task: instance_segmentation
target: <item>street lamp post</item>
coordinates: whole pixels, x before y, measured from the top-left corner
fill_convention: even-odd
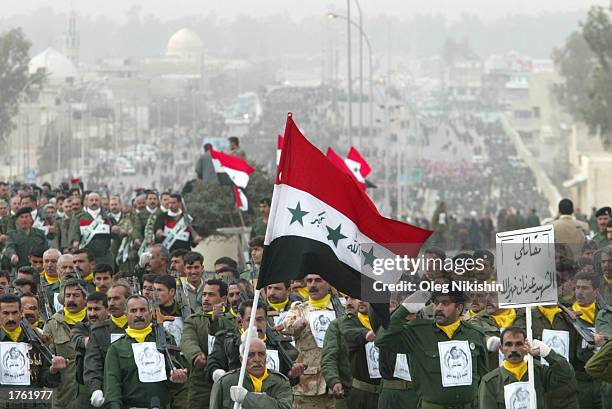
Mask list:
[[[369,97],[369,123],[370,135],[371,137],[374,127],[374,122],[373,115],[374,109],[373,100],[373,57],[371,44],[369,38],[366,34],[362,27],[354,21],[350,21],[350,24],[356,28],[359,32],[361,38],[365,39],[368,50],[369,62],[369,91],[368,89]],[[334,13],[328,13],[327,17],[331,19],[336,19],[349,20],[346,16]],[[360,148],[361,146],[361,138],[360,140]],[[361,133],[359,136],[361,137]]]

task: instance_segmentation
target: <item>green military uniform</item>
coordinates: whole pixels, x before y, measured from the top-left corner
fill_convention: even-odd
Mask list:
[[[55,391],[53,398],[53,408],[71,409],[75,408],[75,400],[77,396],[76,367],[76,351],[74,343],[71,339],[70,332],[73,326],[66,323],[64,317],[64,311],[62,310],[53,315],[46,323],[43,331],[45,335],[53,339],[50,348],[54,355],[63,356],[67,361],[67,365],[66,369],[62,371],[61,383]]]
[[[111,338],[116,338],[125,333],[125,327],[120,329],[110,318],[104,321],[94,323],[91,327],[89,341],[85,350],[83,376],[85,384],[91,393],[97,390],[103,390],[104,372],[104,362],[106,354],[111,343]]]
[[[484,310],[467,320],[467,321],[484,332],[487,338],[493,336],[500,337],[502,328],[500,328],[494,318]],[[526,325],[525,314],[524,309],[515,309],[516,313],[516,317],[511,326],[516,326],[525,329]],[[488,352],[489,371],[496,369],[499,365],[499,351]]]
[[[595,236],[594,236],[592,240],[597,244],[597,248],[600,249],[609,245],[608,242],[607,238],[607,234],[600,231],[599,230]]]
[[[146,211],[150,213],[145,224],[143,236],[145,239],[150,238],[154,242],[155,234],[155,223],[159,215],[163,213],[161,209],[157,207],[154,212]]]
[[[243,409],[292,409],[292,392],[287,378],[279,372],[268,370],[268,377],[263,381],[261,393],[254,393],[254,388],[250,378],[247,374],[244,379],[243,386],[248,392],[242,404]],[[239,370],[234,370],[229,372],[219,379],[214,385],[212,389],[210,403],[210,409],[233,409],[234,403],[230,397],[230,387],[238,384]]]
[[[109,265],[114,266],[114,260],[110,250],[112,233],[110,231],[112,224],[109,219],[101,209],[100,216],[103,224],[108,225],[108,233],[96,233],[84,247],[82,242],[79,246],[81,248],[86,248],[91,250],[94,256],[96,263],[100,264],[104,263]],[[74,216],[71,222],[69,236],[71,243],[76,242],[81,242],[83,232],[94,223],[94,219],[87,211],[83,211]]]
[[[468,322],[461,322],[450,340],[455,341],[467,341],[470,349],[472,361],[472,384],[463,386],[443,387],[442,373],[440,360],[439,343],[449,341],[448,336],[431,320],[417,318],[406,324],[404,319],[410,313],[401,305],[392,315],[390,324],[388,329],[380,329],[375,341],[376,346],[394,353],[404,353],[409,355],[413,382],[420,397],[419,409],[440,409],[444,407],[463,408],[477,408],[478,386],[480,379],[487,373],[488,361],[484,332]]]
[[[249,281],[258,279],[259,271],[260,267],[256,265],[252,265],[254,266],[250,269],[245,270],[241,273],[240,274],[240,279],[244,279]]]
[[[129,251],[130,253],[130,237],[128,234],[132,229],[132,220],[123,213],[116,220],[112,214],[113,213],[109,213],[109,219],[114,226],[118,226],[125,234],[112,239],[111,246],[111,252],[115,258],[115,262],[117,267],[117,272],[126,273],[131,271],[130,266]],[[122,254],[118,254],[120,249]]]
[[[18,228],[7,232],[7,238],[4,252],[9,261],[13,255],[17,255],[19,259],[18,263],[15,268],[17,268],[30,265],[28,257],[31,249],[37,246],[42,246],[48,249],[48,243],[43,231],[35,228],[30,229],[28,232]]]
[[[30,388],[54,388],[59,385],[61,378],[61,373],[51,374],[50,369],[50,364],[47,360],[43,359],[42,354],[36,344],[30,344],[29,356],[30,370]],[[17,402],[10,402],[0,398],[0,407],[7,409],[46,409],[51,407],[51,404],[46,402],[37,403]],[[0,329],[0,342],[13,342],[7,335],[4,330]],[[23,331],[16,342],[28,343],[28,340]],[[0,389],[16,390],[15,386],[1,386]],[[8,396],[8,393],[2,396]]]
[[[8,214],[0,220],[1,225],[2,223],[2,228],[5,233],[10,231],[16,229],[16,217],[12,212],[8,212],[10,213]]]
[[[578,398],[580,408],[599,409],[603,409],[602,402],[602,386],[600,381],[589,376],[585,371],[584,366],[589,359],[593,356],[594,352],[593,347],[583,347],[583,340],[578,335],[574,353],[575,359],[570,363],[573,365],[577,381],[578,389]],[[579,317],[576,319],[581,321],[589,327],[595,327],[595,323],[590,323]],[[596,305],[596,317],[599,311]]]
[[[145,228],[148,220],[151,214],[146,208],[141,211],[136,210],[132,213],[133,219],[133,240],[139,240],[142,242],[145,238]]]
[[[166,363],[167,381],[145,383],[140,382],[137,367],[131,345],[138,342],[127,334],[110,345],[106,355],[104,369],[104,391],[105,401],[109,409],[120,409],[132,407],[143,408],[150,407],[151,397],[158,397],[163,408],[169,408],[172,394],[172,384]],[[145,337],[144,342],[156,342],[155,330]],[[174,341],[167,339],[170,343]]]
[[[251,226],[251,230],[250,237],[251,239],[255,237],[262,236],[263,238],[266,234],[267,227],[267,223],[264,223],[264,221],[262,217],[258,217],[252,222]]]
[[[187,384],[175,384],[173,383],[169,385],[169,390],[171,394],[172,409],[188,409],[188,391]],[[177,302],[173,300],[170,305],[160,305],[159,308],[162,315],[181,318],[181,309]],[[182,332],[179,334],[174,334],[176,342],[173,342],[174,345],[179,345],[179,341],[183,342],[181,337],[180,341],[177,337],[180,335],[182,338]]]
[[[370,329],[366,328],[360,321],[356,315],[348,313],[345,317],[340,318],[340,330],[347,348],[351,372],[353,374],[352,387],[347,399],[347,406],[351,408],[360,409],[376,409],[378,404],[378,395],[380,382],[380,378],[372,377],[368,369],[368,357],[366,353],[366,335]]]
[[[398,360],[403,358],[396,353],[388,351],[386,348],[379,348],[379,369],[382,377],[378,405],[378,409],[416,408],[419,400],[408,369],[408,373],[403,372],[401,365],[398,365]],[[378,334],[381,327],[376,315],[370,306],[369,311],[370,320],[373,328]],[[406,355],[406,362],[409,367],[409,360]]]
[[[608,385],[612,384],[612,340],[608,340],[601,349],[601,350],[592,356],[586,364],[585,367],[587,374],[594,378],[598,379],[604,382]],[[603,402],[607,404],[607,401]]]
[[[608,342],[612,337],[612,307],[608,304],[605,309],[600,310],[597,314],[595,324],[596,332],[603,335]],[[604,408],[612,407],[612,382],[608,381],[601,382],[602,388],[602,404]],[[588,369],[587,366],[589,364],[597,366],[605,362],[605,357],[602,356],[602,351],[601,350],[588,360],[585,366],[585,370],[589,376],[601,381],[603,377],[599,376],[593,376]],[[610,345],[606,348],[605,346],[601,348],[603,350],[605,347],[609,355]],[[607,284],[608,288],[612,287],[612,285]],[[594,372],[598,372],[596,368]],[[598,355],[598,358],[593,358]]]
[[[84,380],[84,358],[86,346],[85,338],[89,337],[89,331],[90,323],[86,321],[77,323],[72,327],[70,332],[71,340],[75,347],[76,353],[76,360],[75,365],[76,379],[78,384],[77,391],[76,405],[77,409],[89,409],[89,403],[91,392],[86,386]]]
[[[340,328],[340,324],[342,317],[331,322],[325,334],[323,346],[321,354],[321,371],[330,391],[338,383],[342,384],[346,396],[348,396],[352,382],[352,375],[348,357],[348,352]],[[335,397],[335,409],[348,409],[347,402],[344,397]]]
[[[195,368],[192,363],[197,355],[202,352],[208,357],[210,352],[208,348],[209,338],[224,330],[230,329],[234,326],[230,321],[222,317],[213,321],[210,315],[202,311],[193,314],[185,321],[182,338],[181,349],[189,365],[189,379],[188,383],[189,387],[188,401],[191,407],[197,403],[197,405],[206,405],[209,400],[212,385],[205,371],[206,367],[202,368]]]
[[[537,409],[554,408],[546,405],[545,400],[540,398],[545,395],[545,393],[571,385],[575,388],[575,380],[573,371],[571,366],[564,357],[551,350],[546,360],[549,364],[547,367],[534,359],[534,365],[535,391],[537,399]],[[479,407],[489,409],[506,409],[504,394],[504,386],[518,381],[516,377],[504,367],[497,368],[485,375],[482,379],[479,390]],[[528,382],[528,374],[526,371],[520,382]]]
[[[569,334],[569,357],[571,363],[575,358],[577,336],[576,332],[572,325],[566,320],[562,312],[554,314],[552,324],[538,308],[532,308],[532,332],[533,338],[542,340],[542,335],[545,329],[560,331],[567,331]],[[546,398],[547,408],[563,409],[574,409],[578,408],[578,400],[576,386],[576,382],[570,384],[566,384],[563,388],[558,388],[546,391],[545,396]]]

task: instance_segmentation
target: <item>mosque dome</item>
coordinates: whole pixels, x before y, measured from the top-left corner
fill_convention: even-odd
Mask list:
[[[203,44],[199,35],[192,30],[187,28],[183,28],[175,33],[169,40],[167,46],[166,55],[170,57],[176,57],[186,59],[197,59],[201,55],[203,48]]]
[[[53,84],[64,84],[70,77],[73,81],[78,78],[78,72],[76,68],[69,58],[64,55],[53,48],[49,47],[42,52],[31,59],[29,65],[29,71],[31,74],[35,73],[43,67],[48,75],[47,80]]]

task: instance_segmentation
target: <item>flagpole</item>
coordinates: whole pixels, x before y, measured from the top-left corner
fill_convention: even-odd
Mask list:
[[[247,360],[250,348],[251,334],[251,330],[254,326],[257,307],[259,299],[260,291],[255,289],[253,302],[247,332],[241,366],[238,383],[237,386],[242,386],[245,377]],[[241,404],[235,401],[233,409],[241,409]]]

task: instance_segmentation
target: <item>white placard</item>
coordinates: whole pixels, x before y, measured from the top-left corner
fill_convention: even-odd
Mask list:
[[[365,349],[367,364],[370,379],[380,379],[381,375],[379,369],[379,349],[375,346],[374,342],[367,342],[365,345]]]
[[[396,356],[396,360],[394,372],[393,376],[396,378],[402,379],[406,381],[412,381],[406,354],[402,354],[398,353]]]
[[[140,382],[149,383],[165,381],[167,378],[165,368],[165,358],[157,349],[156,342],[144,342],[142,343],[133,343],[132,348]]]
[[[110,336],[110,341],[111,345],[113,343],[124,336],[126,334],[120,333],[111,333]]]
[[[28,351],[29,344],[21,342],[0,342],[0,357],[1,361],[0,384],[5,385],[17,385],[30,386],[30,365]]]
[[[505,405],[506,409],[530,409],[529,388],[529,382],[515,382],[504,386],[504,395]]]
[[[172,335],[175,341],[177,346],[181,346],[183,327],[183,321],[181,317],[174,317],[174,321],[164,321],[163,324],[164,329],[171,335]]]
[[[324,340],[325,334],[328,328],[332,321],[336,319],[334,311],[326,310],[316,310],[310,311],[308,317],[311,331],[316,343],[318,348],[322,348]]]
[[[537,227],[498,233],[496,235],[496,251],[497,283],[503,285],[503,290],[499,292],[499,308],[506,308],[529,307],[543,305],[552,305],[557,303],[557,288],[555,258],[554,233],[552,225]]]
[[[548,346],[558,354],[562,356],[569,362],[569,331],[556,330],[544,329],[542,333],[542,342]],[[543,357],[541,360],[542,364],[548,365],[548,363]]]
[[[277,350],[275,350],[267,349],[266,354],[267,354],[266,365],[268,369],[277,371],[278,373],[280,370],[280,365],[279,354]]]
[[[216,337],[209,334],[208,335],[208,354],[210,354],[212,353]]]
[[[463,386],[472,385],[472,357],[468,341],[447,341],[438,343],[439,356],[442,379],[442,386],[446,387]]]

